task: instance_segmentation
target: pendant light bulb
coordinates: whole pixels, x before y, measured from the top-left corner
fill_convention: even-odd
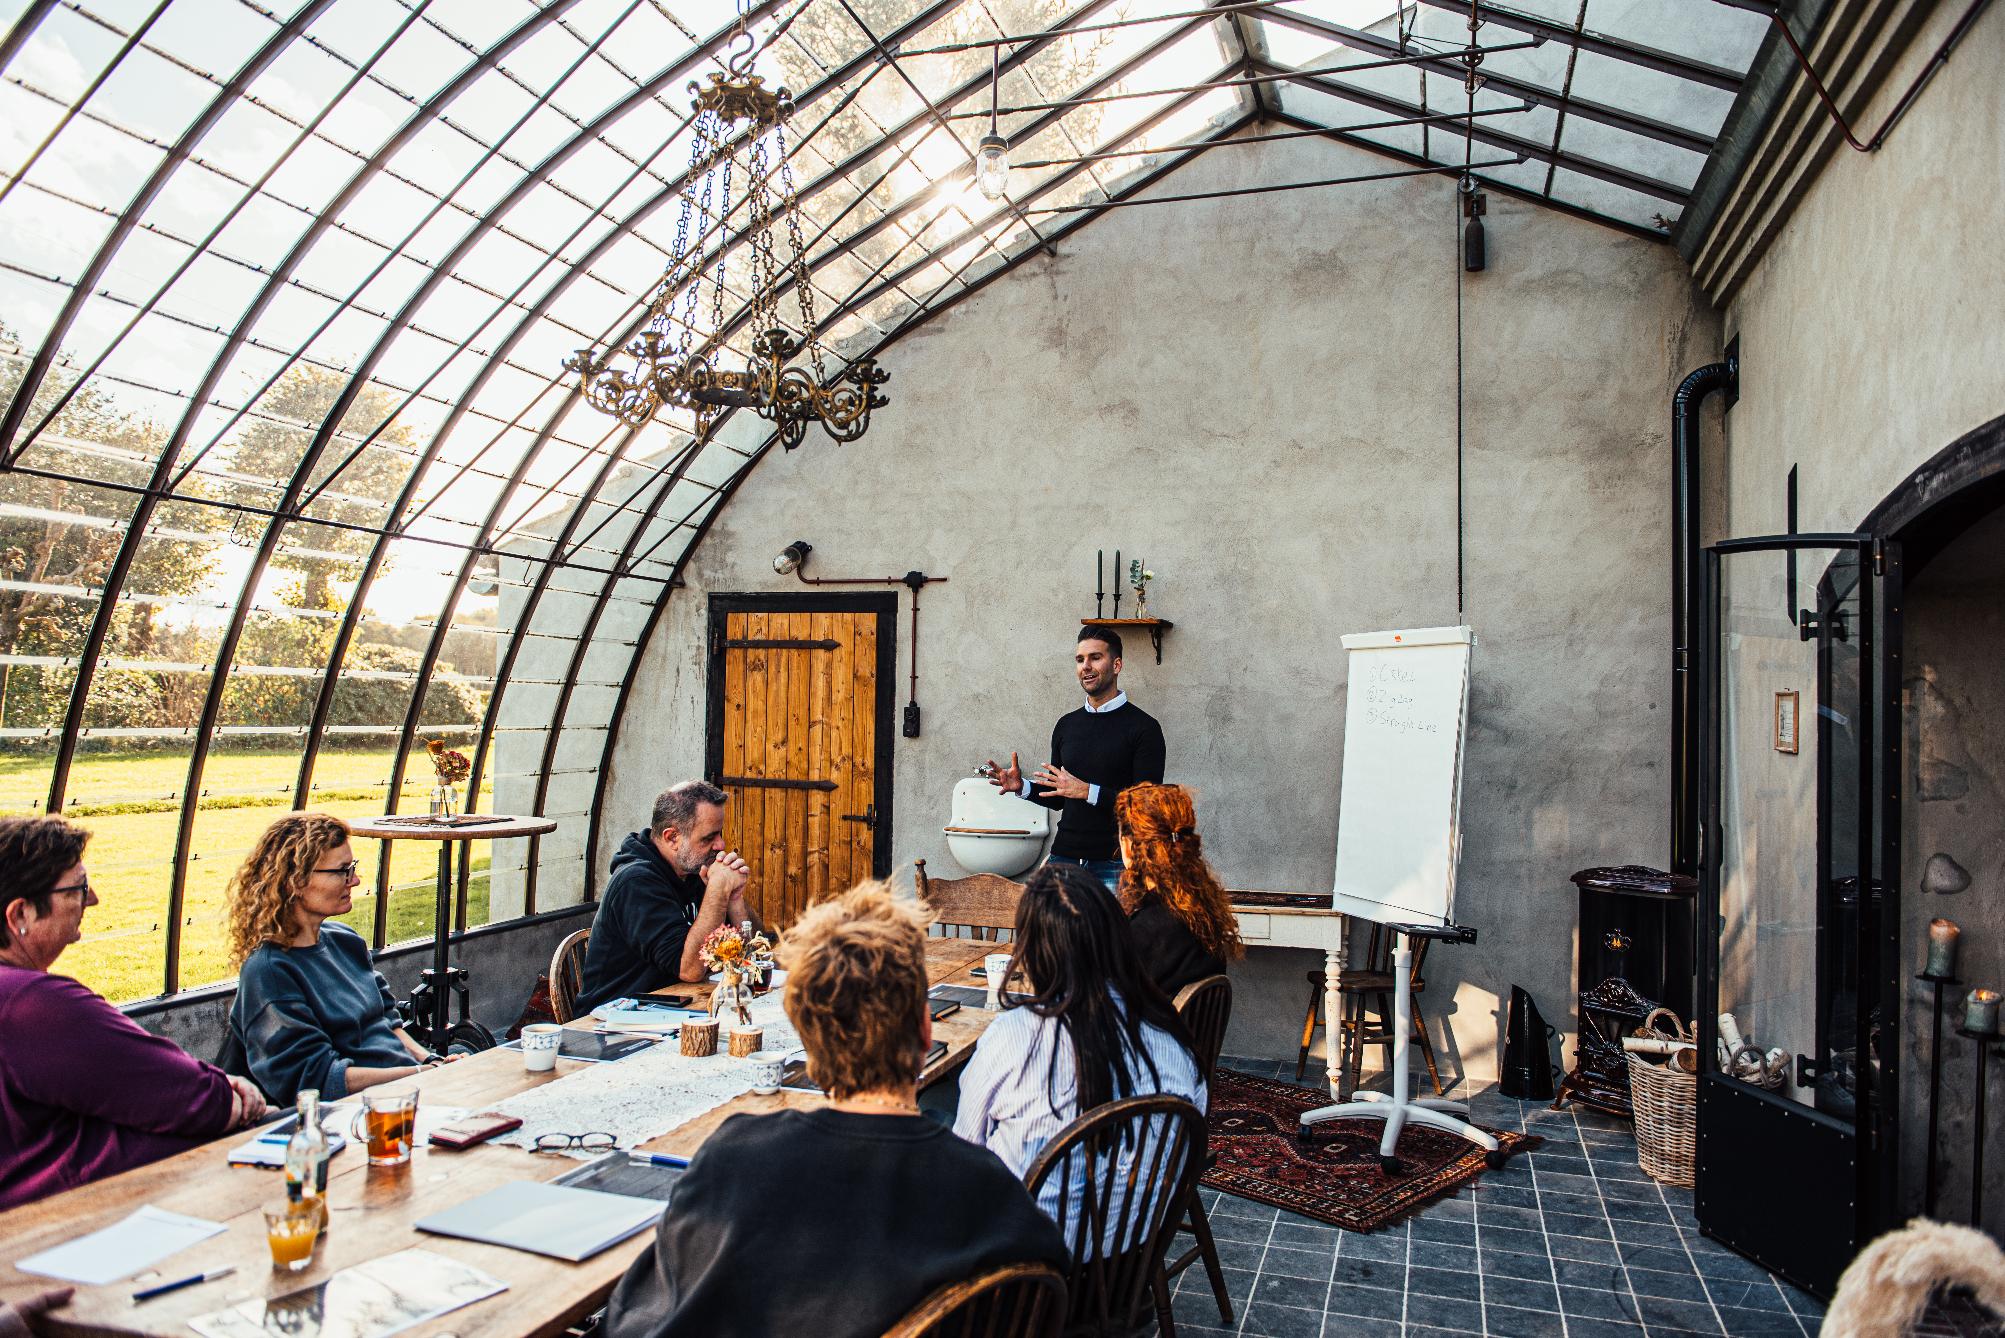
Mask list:
[[[981,194],[993,203],[1004,199],[1007,192],[1009,171],[1008,144],[1004,138],[993,132],[982,137],[977,147],[976,181]]]

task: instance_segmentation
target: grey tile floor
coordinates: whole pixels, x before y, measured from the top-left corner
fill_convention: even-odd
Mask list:
[[[1179,1335],[1245,1334],[1279,1338],[1427,1338],[1453,1334],[1496,1335],[1500,1338],[1641,1338],[1685,1334],[1814,1338],[1821,1324],[1822,1304],[1698,1233],[1690,1192],[1660,1185],[1639,1170],[1628,1125],[1587,1112],[1549,1111],[1544,1102],[1518,1102],[1486,1090],[1469,1099],[1480,1123],[1542,1135],[1546,1144],[1399,1225],[1369,1234],[1346,1232],[1297,1214],[1203,1190],[1235,1312],[1233,1325],[1223,1329],[1203,1268],[1194,1266],[1178,1279],[1173,1304]],[[1293,1081],[1293,1064],[1227,1056],[1220,1065]]]

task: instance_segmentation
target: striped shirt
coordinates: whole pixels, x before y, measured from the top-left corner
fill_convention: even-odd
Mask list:
[[[1074,1048],[1056,1019],[1041,1017],[1028,1008],[1016,1007],[1003,1011],[983,1033],[961,1077],[955,1133],[996,1153],[1021,1178],[1046,1145],[1079,1114]],[[1151,1084],[1148,1068],[1130,1051],[1126,1068],[1130,1087],[1119,1096],[1165,1093],[1184,1097],[1204,1111],[1207,1093],[1192,1057],[1169,1032],[1147,1023],[1142,1031],[1145,1049],[1154,1062],[1159,1081]],[[1051,1178],[1040,1193],[1039,1206],[1056,1220],[1059,1216],[1059,1177]],[[1071,1185],[1072,1208],[1064,1220],[1077,1223],[1084,1168]],[[1134,1152],[1123,1152],[1120,1170],[1124,1175],[1136,1157]]]

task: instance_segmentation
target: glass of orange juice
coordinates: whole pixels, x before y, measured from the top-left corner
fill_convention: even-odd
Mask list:
[[[321,1217],[318,1201],[287,1200],[267,1207],[264,1212],[267,1229],[267,1239],[275,1269],[297,1272],[308,1266],[319,1234]]]

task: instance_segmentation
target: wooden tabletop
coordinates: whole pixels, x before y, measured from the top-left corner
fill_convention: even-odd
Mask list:
[[[466,841],[540,835],[555,831],[557,824],[554,819],[535,816],[475,815],[489,820],[463,825],[449,825],[404,820],[404,815],[347,820],[352,835],[375,838],[438,841]]]
[[[228,1167],[227,1153],[250,1135],[241,1131],[166,1160],[0,1214],[0,1298],[18,1297],[57,1284],[16,1270],[15,1261],[116,1222],[145,1203],[225,1224],[226,1232],[162,1261],[157,1270],[102,1287],[79,1287],[72,1302],[43,1321],[57,1338],[123,1338],[144,1333],[190,1338],[187,1320],[258,1296],[275,1297],[327,1279],[334,1271],[414,1246],[464,1262],[508,1283],[508,1291],[409,1330],[410,1335],[454,1334],[461,1338],[515,1338],[555,1334],[600,1307],[633,1258],[653,1244],[647,1231],[580,1264],[416,1231],[414,1221],[512,1181],[552,1179],[582,1163],[488,1143],[460,1153],[421,1146],[403,1168],[372,1168],[356,1140],[329,1164],[330,1227],[307,1270],[290,1275],[272,1272],[260,1209],[284,1196],[283,1177],[275,1171]],[[553,1074],[528,1074],[519,1053],[497,1049],[473,1055],[380,1090],[421,1089],[425,1105],[488,1109],[505,1098],[587,1067],[561,1057]],[[825,1097],[785,1090],[774,1096],[743,1095],[643,1145],[651,1149],[689,1157],[729,1115],[822,1106]],[[966,1007],[933,1025],[949,1052],[928,1067],[921,1085],[937,1082],[965,1062],[993,1014]],[[999,945],[974,939],[927,939],[929,975],[935,983],[980,985],[968,972]],[[236,1274],[135,1305],[130,1294],[148,1283],[212,1270],[235,1264]]]

